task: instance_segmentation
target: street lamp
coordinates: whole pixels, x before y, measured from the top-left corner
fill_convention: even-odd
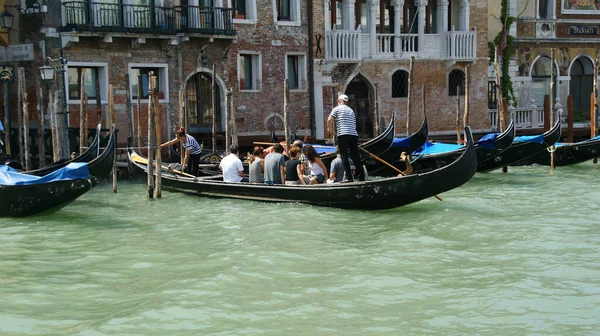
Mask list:
[[[41,79],[45,81],[52,81],[54,78],[55,72],[55,68],[52,66],[46,65],[39,68],[40,74]]]
[[[12,27],[14,19],[14,16],[9,12],[5,9],[1,14],[0,12],[0,26],[5,29],[10,30]]]

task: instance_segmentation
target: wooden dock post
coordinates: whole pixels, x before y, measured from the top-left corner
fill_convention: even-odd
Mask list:
[[[373,114],[374,122],[374,129],[375,127],[374,135],[376,136],[380,134],[379,115],[379,105],[378,100],[379,102],[378,95],[378,85],[376,82],[374,85],[374,116]]]
[[[24,86],[22,84],[23,80],[21,76],[22,68],[18,68],[17,71],[18,86],[17,95],[18,102],[17,105],[17,110],[18,138],[19,138],[18,142],[19,146],[19,161],[21,166],[25,167],[24,158],[24,145],[25,147],[24,140],[24,133],[23,122],[22,107]]]
[[[43,168],[45,165],[45,120],[43,104],[43,93],[41,81],[38,76],[37,85],[37,107],[38,129],[37,135],[38,141],[38,154],[39,152],[38,168]]]
[[[10,141],[11,133],[11,129],[10,106],[10,95],[9,84],[7,80],[3,85],[3,89],[4,95],[3,99],[4,107],[4,140],[7,157],[11,157],[11,145]]]
[[[413,75],[413,69],[415,56],[411,56],[409,66],[408,82],[407,105],[407,118],[406,123],[407,133],[406,131],[407,137],[410,137],[411,133],[411,125],[412,103],[412,97],[413,85],[412,81]]]
[[[229,102],[230,106],[230,113],[232,132],[232,144],[234,144],[238,145],[238,137],[237,128],[236,115],[237,111],[236,111],[234,103],[233,94],[232,94]]]
[[[85,93],[85,75],[82,71],[81,75],[80,86],[80,96],[79,94],[80,100],[80,131],[79,150],[79,154],[83,154],[85,145],[85,140],[87,139],[84,109],[85,103],[84,97]]]
[[[126,96],[126,109],[128,124],[129,134],[127,143],[127,147],[133,146],[134,140],[134,133],[133,124],[134,126],[133,113],[131,99],[131,91],[129,74],[125,74]]]
[[[226,94],[225,111],[225,146],[227,151],[230,148],[232,140],[231,107],[229,104],[229,100],[231,99],[232,95],[232,91],[228,90]]]
[[[456,115],[455,124],[457,140],[457,144],[460,144],[461,140],[460,129],[460,86],[457,86],[456,106]]]
[[[97,124],[102,124],[102,109],[101,102],[100,87],[99,80],[97,77],[95,81],[96,102]]]
[[[141,85],[141,74],[138,73],[137,79],[138,87],[137,85],[138,90],[137,91],[137,110],[136,114],[137,118],[137,146],[140,151],[142,150],[142,143],[141,122],[141,98],[142,94]]]
[[[31,163],[29,131],[30,126],[29,109],[29,105],[27,92],[27,88],[25,79],[24,68],[20,67],[18,70],[19,76],[19,84],[21,87],[22,104],[23,120],[23,150],[24,156],[25,170],[28,171],[32,168]]]
[[[109,124],[112,131],[116,133],[116,126],[114,104],[114,91],[113,86],[111,83],[109,86],[109,116],[110,120],[108,124]],[[117,193],[117,170],[116,159],[117,157],[115,149],[113,156],[112,180],[113,193]],[[117,136],[117,134],[113,132],[113,136]]]
[[[155,151],[154,142],[154,138],[153,134],[155,131],[154,125],[155,117],[155,112],[153,108],[153,102],[154,104],[153,96],[154,92],[152,86],[152,80],[149,80],[149,86],[148,115],[148,145],[147,182],[148,186],[147,193],[148,198],[154,198],[154,185],[155,181],[153,169],[154,155]],[[150,73],[150,79],[153,75],[153,73]],[[157,166],[158,173],[160,173],[159,168]]]
[[[179,127],[183,127],[186,132],[186,134],[188,130],[186,124],[185,108],[184,101],[184,91],[182,88],[179,92]],[[183,143],[179,143],[180,149],[179,147],[180,159],[180,163],[183,168],[184,160],[184,150]]]
[[[290,137],[291,137],[290,133],[289,120],[289,83],[287,77],[284,81],[284,108],[283,106],[284,121],[285,139],[286,147],[285,149],[287,154],[289,155],[289,151],[291,147]]]
[[[555,80],[556,72],[554,60],[555,60],[555,50],[553,47],[551,50],[551,69],[550,92],[550,99],[549,110],[550,118],[549,122],[551,128],[554,124],[554,117],[555,115],[554,106],[555,94],[554,96]],[[554,160],[554,153],[555,147],[553,143],[550,150],[550,169],[555,169]]]
[[[598,69],[600,61],[600,52],[599,52],[594,62],[594,83],[593,87],[594,101],[593,115],[591,117],[590,129],[591,133],[591,138],[595,138],[597,133],[598,115],[598,103],[599,105],[598,98],[598,83],[599,69]],[[597,157],[593,159],[593,163],[597,165],[598,159]]]
[[[470,83],[470,65],[466,65],[465,68],[465,94],[464,107],[463,124],[463,128],[467,127],[469,123],[469,114],[470,94],[469,96],[470,89],[469,91]],[[464,141],[466,144],[466,133],[464,136]]]
[[[151,88],[153,94],[150,98],[154,100],[153,103],[153,108],[155,116],[156,149],[156,176],[155,180],[156,196],[157,198],[161,198],[162,172],[162,153],[160,145],[162,143],[161,138],[161,117],[159,100],[158,93],[157,77],[153,73],[150,78],[152,83]]]
[[[212,96],[212,150],[213,154],[216,154],[216,107],[215,109],[216,101],[216,94],[215,89],[216,91],[216,82],[215,78],[216,74],[216,64],[213,64],[212,71],[212,88],[211,92]],[[226,151],[228,150],[227,148]]]

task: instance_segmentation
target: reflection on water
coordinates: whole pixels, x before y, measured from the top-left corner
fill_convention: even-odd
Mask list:
[[[463,187],[441,195],[445,201],[431,199],[401,208],[383,211],[353,211],[302,205],[205,198],[163,191],[163,199],[147,200],[143,182],[121,182],[118,194],[112,194],[109,184],[100,186],[56,214],[22,219],[1,219],[0,230],[0,334],[167,335],[232,334],[554,334],[595,334],[600,326],[596,319],[600,312],[600,226],[599,167],[589,163],[550,172],[544,167],[511,168],[509,173],[478,174]]]

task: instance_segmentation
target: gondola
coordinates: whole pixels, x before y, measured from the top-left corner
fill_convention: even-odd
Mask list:
[[[460,156],[465,149],[463,145],[440,143],[433,143],[429,142],[417,151],[413,152],[413,158],[412,165],[414,170],[421,171],[433,170],[445,166],[454,161]],[[474,144],[478,165],[484,163],[498,153],[500,153],[508,148],[512,142],[515,136],[515,130],[512,120],[508,127],[504,132],[487,134]],[[377,169],[368,172],[372,175],[387,176],[394,176],[398,173],[383,164]],[[392,163],[397,168],[401,170],[406,170],[405,164],[398,159]]]
[[[89,162],[98,156],[99,149],[100,143],[100,134],[101,126],[99,123],[94,139],[88,148],[80,155],[72,159],[63,160],[55,162],[45,167],[34,170],[23,172],[25,174],[39,176],[43,176],[66,166],[70,163],[77,162]]]
[[[428,123],[427,118],[425,115],[420,129],[409,137],[399,138],[394,138],[393,142],[388,150],[377,156],[381,159],[393,165],[400,163],[400,155],[402,152],[411,153],[417,150],[423,146],[427,140],[428,136]],[[376,175],[382,171],[388,171],[388,168],[379,161],[370,158],[365,162],[365,166],[369,174]],[[393,176],[398,175],[393,173],[390,169],[388,174],[384,176]]]
[[[575,143],[556,143],[554,151],[554,166],[566,166],[581,163],[596,158],[600,156],[600,136],[579,142]],[[526,160],[522,160],[517,163],[523,165],[529,165],[536,164],[550,166],[550,147],[547,151],[542,151]]]
[[[101,155],[89,162],[73,162],[46,175],[41,177],[18,173],[5,166],[0,173],[0,217],[20,217],[43,213],[47,214],[58,210],[72,202],[95,186],[111,172],[116,148],[116,135],[113,127],[107,147]]]
[[[519,161],[530,157],[545,150],[554,144],[560,139],[561,131],[561,125],[559,118],[551,129],[541,135],[516,137],[512,144],[504,151],[492,157],[481,164],[478,164],[478,172],[488,172],[505,166],[514,165],[519,165]]]
[[[359,182],[321,184],[305,186],[275,185],[270,185],[246,183],[230,183],[222,181],[222,176],[188,178],[162,171],[162,185],[165,189],[203,196],[219,197],[274,202],[304,203],[313,205],[340,208],[373,210],[378,209],[390,209],[416,202],[458,187],[467,182],[476,173],[476,156],[471,132],[468,126],[465,130],[468,141],[467,148],[457,160],[442,168],[424,173],[416,172],[410,175]],[[132,162],[137,165],[145,171],[145,166]],[[130,150],[130,156],[135,153]]]

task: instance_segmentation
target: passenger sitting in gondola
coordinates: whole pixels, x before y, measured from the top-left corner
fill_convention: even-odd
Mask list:
[[[307,164],[309,165],[311,172],[309,176],[304,176],[304,180],[306,184],[317,184],[325,182],[325,177],[327,173],[327,169],[313,146],[311,145],[307,145],[303,147],[302,151],[305,155],[308,161]],[[304,169],[304,167],[301,168]]]
[[[339,152],[339,148],[340,147],[336,146],[336,150],[337,154],[336,158],[331,162],[330,169],[329,180],[326,182],[329,183],[341,182],[344,180],[349,180],[349,178],[345,176],[345,169]],[[351,158],[348,158],[351,168],[352,174],[355,175],[355,168],[354,163]]]
[[[249,164],[249,183],[264,183],[264,157],[263,153],[264,153],[262,146],[255,146],[253,153],[250,157]]]
[[[280,144],[275,144],[273,147],[274,152],[270,153],[265,157],[264,176],[265,184],[271,185],[276,184],[283,184],[285,180],[285,159],[283,155],[283,146]]]
[[[238,151],[238,148],[236,144],[232,144],[230,147],[230,154],[222,159],[218,167],[223,171],[223,182],[248,182],[249,180],[244,177],[244,171],[243,166],[241,161],[237,155]]]
[[[184,127],[180,127],[176,133],[176,138],[160,145],[162,147],[167,147],[174,144],[178,142],[182,142],[185,151],[182,169],[185,168],[185,172],[192,175],[197,176],[198,174],[198,168],[202,151],[202,147],[200,145],[192,135],[186,134]]]
[[[303,175],[300,160],[299,161],[301,149],[293,145],[289,152],[290,159],[285,163],[285,185],[298,185],[305,184],[304,180],[299,177]]]

